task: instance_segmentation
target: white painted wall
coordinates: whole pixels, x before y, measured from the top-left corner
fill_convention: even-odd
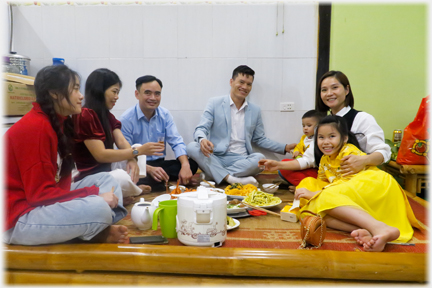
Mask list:
[[[135,79],[142,75],[151,74],[161,79],[164,85],[161,105],[169,109],[186,144],[192,141],[192,135],[209,98],[227,94],[230,88],[229,81],[234,67],[244,64],[249,65],[256,73],[252,91],[248,100],[261,106],[267,137],[285,143],[296,143],[302,135],[301,117],[306,111],[314,108],[314,98],[317,56],[318,3],[275,2],[271,3],[241,2],[230,4],[223,2],[203,2],[199,4],[185,4],[181,2],[167,2],[164,6],[145,1],[139,4],[117,5],[62,4],[22,5],[14,6],[14,50],[31,58],[30,74],[34,77],[40,68],[52,64],[52,57],[65,58],[65,63],[82,76],[82,88],[88,75],[95,69],[104,67],[117,72],[123,82],[120,98],[112,112],[118,118],[129,107],[135,104],[134,89]],[[295,112],[279,112],[279,102],[295,102]],[[262,151],[268,157],[281,159],[285,156]],[[172,151],[168,151],[169,158],[173,156]]]

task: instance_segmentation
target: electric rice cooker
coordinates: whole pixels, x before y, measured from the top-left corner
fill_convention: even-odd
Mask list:
[[[176,225],[177,237],[180,242],[186,245],[197,246],[203,246],[216,247],[221,246],[226,239],[227,229],[226,221],[227,213],[227,199],[226,194],[214,192],[205,187],[199,186],[196,192],[189,192],[183,193],[178,195]]]

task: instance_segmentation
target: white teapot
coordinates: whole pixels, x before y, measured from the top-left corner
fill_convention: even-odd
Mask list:
[[[149,202],[144,202],[144,198],[140,198],[140,202],[135,203],[131,211],[131,218],[133,222],[138,228],[140,230],[147,230],[151,228],[152,226],[152,219],[154,211],[157,207],[153,205]]]

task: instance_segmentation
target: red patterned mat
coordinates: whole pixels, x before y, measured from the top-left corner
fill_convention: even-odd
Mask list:
[[[222,247],[251,248],[298,249],[300,242],[299,222],[295,223],[287,222],[280,220],[277,216],[269,215],[264,216],[240,218],[240,225],[238,228],[228,231],[227,238]],[[354,251],[361,251],[361,247],[357,245],[351,236],[347,233],[327,228],[327,232],[324,244],[319,250]],[[427,232],[414,229],[414,235],[412,239],[409,243],[414,243],[415,246],[392,245],[387,245],[384,252],[401,252],[426,253],[428,243]],[[153,235],[161,235],[161,230],[153,230],[141,231],[136,228],[128,214],[119,224],[128,226],[130,236]],[[426,220],[426,208],[420,203],[410,198],[409,199],[418,220],[425,224]],[[184,245],[176,239],[169,239],[169,245]]]
[[[239,218],[240,224],[238,228],[228,231],[226,240],[222,247],[243,248],[263,248],[286,249],[297,249],[300,244],[300,239],[299,222],[294,223],[283,221],[278,217],[270,214],[263,216],[255,217]],[[362,251],[362,249],[348,233],[331,229],[327,229],[326,237],[323,245],[318,250],[352,251]],[[428,244],[427,230],[422,230],[414,229],[414,237],[408,242],[416,245],[412,246],[406,246],[394,244],[386,245],[385,252],[426,253]],[[409,201],[418,220],[425,226],[427,226],[428,203],[422,199],[408,197]],[[161,235],[160,229],[143,231],[137,229],[130,217],[130,213],[117,224],[128,226],[130,236],[153,235]],[[169,239],[169,245],[184,245],[176,239]],[[279,195],[285,203],[289,192],[284,191]],[[144,196],[148,202],[152,200],[156,193],[152,193]],[[279,211],[286,205],[283,203],[271,210]],[[274,175],[264,175],[261,179],[273,179]],[[131,204],[127,207],[130,212],[133,205]]]

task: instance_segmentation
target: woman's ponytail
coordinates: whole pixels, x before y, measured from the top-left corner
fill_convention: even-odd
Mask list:
[[[53,129],[57,136],[58,142],[58,152],[62,161],[62,165],[60,171],[60,176],[63,177],[69,175],[75,166],[72,155],[73,141],[73,135],[74,131],[72,119],[69,115],[62,121],[61,116],[56,113],[54,106],[54,99],[51,94],[54,94],[58,96],[57,103],[64,99],[65,99],[70,103],[69,94],[70,96],[70,87],[74,87],[76,82],[79,77],[77,73],[64,65],[60,65],[56,66],[47,66],[40,70],[36,76],[34,84],[36,95],[36,101],[40,106],[42,111],[46,114]]]

